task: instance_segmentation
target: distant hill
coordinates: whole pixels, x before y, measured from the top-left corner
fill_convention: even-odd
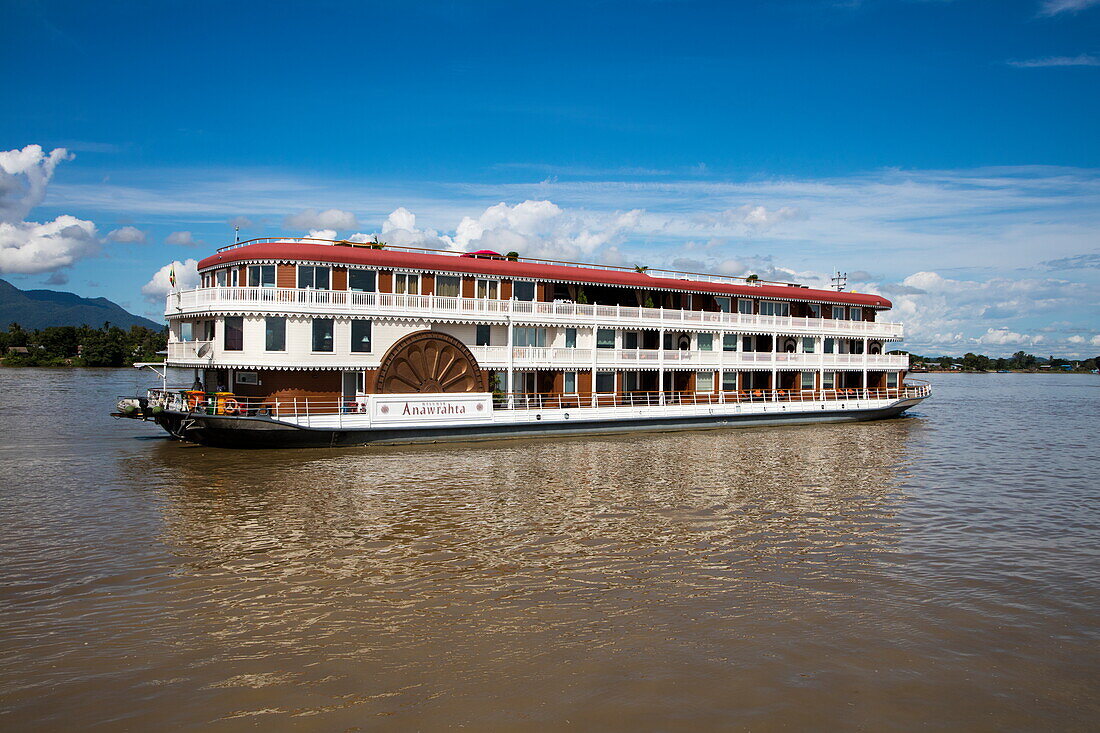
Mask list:
[[[25,330],[40,329],[53,326],[77,326],[86,325],[98,328],[108,321],[113,325],[128,329],[135,324],[160,331],[164,326],[149,319],[132,314],[117,304],[105,298],[88,299],[69,292],[46,290],[22,290],[0,278],[0,330],[6,329],[11,322],[19,323]]]

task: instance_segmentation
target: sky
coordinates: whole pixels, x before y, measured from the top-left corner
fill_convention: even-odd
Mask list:
[[[310,234],[452,249],[517,250],[521,255],[743,275],[826,286],[835,271],[847,272],[849,289],[885,294],[896,307],[883,317],[907,324],[905,347],[920,354],[1010,353],[1090,357],[1100,349],[1100,0],[960,0],[528,2],[78,2],[0,0],[0,101],[0,276],[25,289],[43,287],[110,299],[160,321],[171,262],[184,286],[195,282],[194,263],[235,238]]]

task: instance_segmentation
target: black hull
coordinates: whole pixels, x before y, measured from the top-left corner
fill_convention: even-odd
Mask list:
[[[611,434],[637,432],[662,432],[836,422],[870,421],[897,417],[921,400],[905,400],[889,407],[873,409],[823,411],[819,413],[799,412],[739,415],[602,420],[453,427],[401,429],[324,429],[299,427],[262,418],[194,415],[165,411],[153,417],[157,424],[177,438],[210,446],[230,448],[303,448],[480,441],[537,437]]]

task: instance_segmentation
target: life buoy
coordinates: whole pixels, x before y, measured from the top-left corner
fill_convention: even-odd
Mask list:
[[[233,415],[237,413],[239,409],[239,404],[234,398],[227,398],[223,404],[223,410],[224,414]]]

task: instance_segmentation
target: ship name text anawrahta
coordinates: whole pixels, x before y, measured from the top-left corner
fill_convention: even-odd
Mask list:
[[[169,293],[165,309],[170,331],[166,367],[189,369],[190,384],[149,390],[148,395],[120,400],[120,415],[154,421],[177,438],[213,445],[268,447],[423,442],[543,435],[690,429],[887,418],[899,415],[929,395],[928,385],[905,380],[908,356],[887,353],[889,344],[902,338],[902,325],[879,318],[892,304],[882,296],[742,278],[529,259],[490,252],[463,253],[312,239],[261,239],[226,246],[198,263],[199,287]]]

